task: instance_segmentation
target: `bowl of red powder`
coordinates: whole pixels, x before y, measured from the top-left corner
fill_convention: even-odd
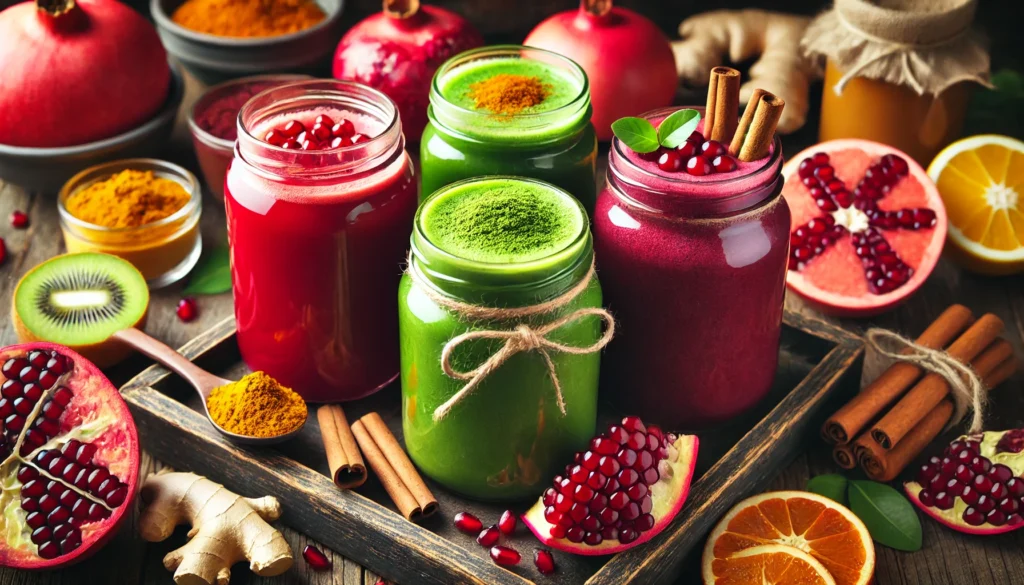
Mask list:
[[[253,96],[263,91],[286,83],[310,78],[304,75],[277,74],[246,77],[229,81],[210,87],[193,105],[189,113],[188,121],[198,162],[204,179],[211,193],[219,199],[223,199],[224,182],[227,168],[233,156],[234,143],[237,137],[237,116],[243,105]]]

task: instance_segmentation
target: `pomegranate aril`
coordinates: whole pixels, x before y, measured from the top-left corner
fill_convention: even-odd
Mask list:
[[[985,515],[973,507],[968,507],[962,515],[963,521],[972,526],[979,526],[985,523]]]
[[[39,546],[38,551],[37,551],[40,557],[46,559],[53,559],[61,554],[60,545],[52,541],[49,541]]]
[[[534,563],[536,567],[541,574],[548,575],[555,573],[556,568],[553,557],[550,551],[542,549],[536,549],[534,555]]]
[[[507,510],[502,513],[498,523],[498,526],[502,533],[509,535],[513,534],[517,525],[517,517],[511,510]]]
[[[992,479],[994,482],[1001,483],[1005,483],[1014,477],[1013,472],[1009,467],[1003,464],[995,464],[987,473],[988,477]]]
[[[518,564],[521,559],[521,555],[516,551],[508,547],[498,545],[499,546],[492,546],[489,552],[492,561],[501,566],[513,566]]]
[[[99,504],[95,503],[90,505],[88,512],[89,512],[88,519],[91,521],[96,521],[108,518],[111,512]]]
[[[1000,502],[1009,496],[1009,492],[1005,485],[1001,483],[995,483],[991,489],[988,494],[995,502]]]
[[[454,524],[461,532],[471,535],[478,534],[483,527],[482,522],[475,516],[466,512],[459,512],[454,518]]]
[[[64,407],[57,403],[55,394],[54,400],[49,400],[45,402],[42,411],[44,417],[52,421],[56,421],[63,413]]]
[[[587,533],[591,532],[598,531],[602,528],[602,524],[598,517],[594,515],[589,515],[581,521],[580,525]]]
[[[78,548],[81,544],[81,538],[80,533],[76,527],[61,543],[61,548],[62,554],[68,554]]]
[[[1024,497],[1024,478],[1016,477],[1009,480],[1006,484],[1010,495],[1016,497]]]
[[[701,153],[705,158],[710,159],[726,154],[727,150],[720,142],[713,140],[709,140],[702,143],[700,149]]]
[[[51,388],[56,384],[59,379],[57,375],[53,373],[48,370],[43,370],[39,377],[39,387],[47,389]]]
[[[355,130],[354,125],[351,121],[344,119],[330,127],[333,137],[349,138],[355,135]]]
[[[814,169],[813,176],[823,183],[827,183],[833,180],[835,177],[834,169],[830,166],[821,166]]]
[[[33,529],[37,529],[45,525],[46,525],[46,515],[42,513],[37,511],[33,511],[26,516],[26,523],[29,527]]]
[[[686,141],[676,147],[675,151],[679,154],[682,160],[687,160],[698,153],[699,144],[697,144],[687,141]]]
[[[926,506],[930,507],[934,506],[934,495],[928,489],[923,489],[919,492],[918,497],[919,501]]]
[[[40,374],[40,370],[31,366],[26,366],[20,371],[18,375],[18,379],[23,382],[36,382],[38,379]]]
[[[978,497],[977,503],[973,506],[985,515],[996,507],[996,503],[990,496],[983,494]]]
[[[686,169],[687,173],[693,176],[705,176],[713,172],[713,168],[710,162],[702,156],[694,156],[686,161]]]
[[[588,514],[588,507],[586,504],[577,502],[573,504],[569,511],[569,517],[574,521],[578,523],[583,521],[583,520]]]
[[[565,538],[567,535],[567,530],[565,526],[555,525],[549,530],[549,534],[554,538]]]
[[[935,507],[941,510],[948,510],[954,507],[955,499],[953,495],[943,491],[936,494],[935,499]]]
[[[638,473],[632,469],[624,469],[618,474],[617,478],[621,486],[627,488],[637,482],[640,478]]]
[[[495,545],[499,539],[501,534],[497,526],[494,525],[482,530],[479,534],[476,539],[479,544],[485,547],[490,547]]]
[[[594,452],[588,451],[584,453],[584,454],[581,460],[581,465],[588,470],[591,471],[597,470],[599,464],[599,460],[600,456]]]
[[[22,465],[19,469],[17,476],[18,481],[23,484],[27,482],[37,478],[39,474],[37,470],[31,467],[26,465]]]
[[[297,150],[301,148],[300,143],[296,140],[292,138],[288,139],[280,145],[281,148],[289,150]]]
[[[12,379],[16,379],[18,375],[23,369],[29,365],[27,360],[23,358],[9,358],[0,369],[5,378]]]
[[[607,477],[598,471],[591,472],[586,481],[586,485],[596,491],[601,490],[604,488],[608,481]]]
[[[53,510],[47,517],[47,521],[50,526],[56,526],[62,524],[70,519],[71,515],[69,509],[63,506],[60,506]]]
[[[660,473],[655,467],[651,467],[644,471],[642,477],[643,481],[648,485],[652,485],[657,482],[660,478]]]
[[[999,503],[998,509],[1008,515],[1011,515],[1018,512],[1022,505],[1018,499],[1011,497],[1007,497]]]
[[[586,481],[589,476],[591,472],[585,468],[581,465],[576,465],[571,468],[569,472],[569,479],[578,484]]]
[[[199,310],[197,302],[194,297],[186,297],[179,300],[176,310],[176,314],[179,319],[184,322],[190,322],[198,318]]]
[[[103,497],[106,504],[111,507],[116,507],[121,505],[127,498],[127,487],[123,484],[109,492]]]
[[[631,449],[638,451],[644,449],[646,446],[646,435],[641,430],[633,433],[627,440],[626,445]]]
[[[21,382],[14,380],[6,380],[0,388],[0,396],[12,400],[21,397],[25,386]]]
[[[305,127],[302,123],[295,120],[290,120],[278,130],[285,136],[291,138],[295,138],[300,134],[305,131]]]
[[[620,470],[621,466],[617,459],[611,456],[602,456],[599,462],[599,471],[607,477],[617,474]]]
[[[984,494],[988,493],[993,488],[994,483],[987,475],[977,475],[971,484],[979,493]]]
[[[52,529],[48,526],[41,526],[33,531],[30,538],[32,542],[38,545],[50,540],[52,536]]]
[[[686,159],[679,151],[673,150],[666,150],[658,157],[657,162],[658,168],[665,172],[678,172],[682,170],[684,166],[684,161],[693,159]]]
[[[960,497],[963,501],[969,505],[975,505],[978,501],[980,496],[979,492],[970,486],[966,486],[962,493]]]

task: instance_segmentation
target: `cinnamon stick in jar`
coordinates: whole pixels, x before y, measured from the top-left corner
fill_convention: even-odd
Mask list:
[[[870,437],[886,450],[893,447],[948,395],[949,389],[947,382],[937,373],[928,373],[870,430]],[[1004,329],[1003,321],[993,314],[986,314],[980,318],[948,347],[948,355],[966,364],[971,362],[989,346]]]
[[[900,361],[893,364],[825,422],[822,429],[822,435],[828,443],[842,445],[850,442],[868,425],[910,388],[922,376],[922,369],[915,364]],[[973,320],[972,312],[962,305],[954,304],[945,310],[915,341],[918,345],[932,349],[942,349],[959,336]]]
[[[740,73],[735,69],[722,66],[711,68],[703,129],[706,140],[714,140],[724,144],[732,138],[737,129],[740,85]]]
[[[341,407],[337,405],[323,405],[316,411],[332,479],[337,486],[345,489],[361,486],[366,480],[368,476],[364,462],[349,424]]]
[[[352,431],[370,466],[395,504],[401,514],[410,521],[417,521],[431,515],[437,511],[438,505],[436,500],[400,444],[377,413],[369,413],[361,418],[352,425]]]
[[[730,144],[729,152],[743,162],[752,162],[764,157],[769,153],[778,123],[785,105],[784,100],[764,90],[756,89],[752,94]]]

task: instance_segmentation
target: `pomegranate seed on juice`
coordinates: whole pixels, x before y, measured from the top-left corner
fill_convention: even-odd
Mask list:
[[[319,124],[314,125],[310,132],[314,138],[319,141],[326,141],[330,140],[333,136],[330,126],[326,126]]]
[[[345,137],[337,136],[332,138],[330,144],[330,148],[333,149],[351,145],[352,143],[350,139]]]
[[[193,297],[185,297],[179,301],[176,310],[176,314],[179,319],[184,322],[190,322],[196,319],[199,313],[198,305],[196,301]]]
[[[288,139],[288,137],[284,136],[280,131],[276,130],[269,130],[264,137],[264,142],[265,142],[274,146],[282,146]]]
[[[27,214],[19,210],[15,210],[10,215],[10,224],[16,229],[23,229],[28,227],[29,223],[29,218]]]
[[[321,114],[315,118],[314,122],[314,126],[318,126],[317,125],[326,127],[328,129],[332,128],[335,124],[333,120],[329,116]]]
[[[461,532],[471,535],[476,535],[482,530],[483,526],[482,522],[475,516],[467,512],[459,512],[454,518],[454,524]]]
[[[738,166],[735,159],[726,154],[723,154],[715,157],[712,162],[712,165],[716,172],[722,173],[734,171]]]
[[[279,129],[282,134],[290,138],[295,138],[305,131],[305,127],[302,123],[292,119]]]
[[[709,174],[714,171],[711,165],[703,156],[693,156],[686,162],[686,170],[688,174],[695,176],[704,176]]]
[[[723,145],[717,141],[713,140],[709,140],[702,143],[701,148],[701,154],[709,159],[725,154],[727,151]]]
[[[317,571],[326,571],[332,568],[333,564],[331,561],[322,551],[311,545],[306,545],[302,553],[303,557],[311,568]]]
[[[490,548],[490,556],[495,563],[501,566],[513,566],[518,564],[521,559],[520,553],[508,547],[497,545]]]
[[[332,136],[345,138],[352,137],[355,133],[355,128],[353,123],[346,119],[344,119],[339,122],[331,126],[331,130]]]
[[[678,151],[672,150],[666,150],[661,154],[657,160],[658,168],[665,172],[676,172],[681,171],[683,167],[684,159]]]
[[[501,516],[498,523],[498,526],[503,534],[510,535],[514,533],[517,525],[517,516],[510,510],[505,510]]]

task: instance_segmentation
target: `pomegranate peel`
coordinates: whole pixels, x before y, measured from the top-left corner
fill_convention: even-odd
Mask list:
[[[590,450],[578,453],[574,464],[567,466],[566,475],[555,478],[556,487],[550,488],[522,517],[524,523],[544,545],[569,553],[589,556],[614,554],[645,543],[665,529],[679,512],[686,501],[694,471],[699,442],[696,436],[663,434],[657,427],[646,427],[635,417],[627,417],[621,425],[612,425],[607,433],[594,439]],[[612,477],[596,490],[590,485],[589,478],[605,471]],[[564,511],[565,493],[551,494],[568,488],[573,485],[574,503]],[[626,431],[627,421],[634,421],[647,432]],[[664,438],[647,445],[638,443],[642,433],[649,442],[652,435]],[[592,464],[594,468],[581,486],[576,481]],[[562,512],[554,525],[555,512]],[[594,453],[605,453],[595,459]]]
[[[991,535],[1004,533],[1024,528],[1024,428],[1014,430],[961,436],[945,448],[942,457],[933,457],[921,467],[915,480],[905,483],[904,488],[911,502],[934,520],[952,529],[966,534]]]
[[[936,187],[922,168],[908,156],[892,147],[865,140],[848,139],[829,141],[809,148],[793,157],[781,170],[785,180],[783,194],[792,214],[790,266],[787,275],[787,287],[823,312],[840,316],[863,317],[881,313],[897,305],[920,288],[935,267],[942,251],[947,229],[946,212]]]
[[[92,554],[111,538],[133,505],[139,466],[139,444],[134,422],[118,391],[94,365],[66,347],[48,343],[32,343],[0,349],[3,379],[0,401],[0,483],[4,488],[0,495],[0,565],[24,569],[52,569],[72,564]]]

